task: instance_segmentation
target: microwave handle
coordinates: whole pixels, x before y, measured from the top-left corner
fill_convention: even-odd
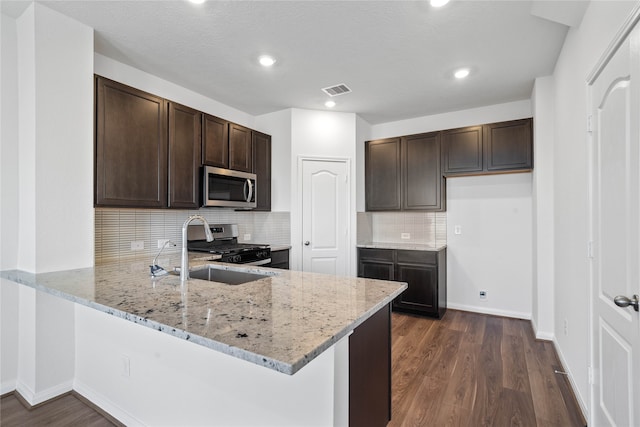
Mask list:
[[[250,179],[246,179],[244,187],[244,194],[247,202],[250,202],[252,198],[253,194],[253,184]],[[247,183],[248,185],[248,196],[247,193]]]

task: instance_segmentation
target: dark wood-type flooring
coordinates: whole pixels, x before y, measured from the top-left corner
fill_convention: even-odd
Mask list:
[[[0,401],[0,426],[5,427],[38,427],[42,426],[59,427],[73,426],[78,427],[112,427],[119,424],[114,424],[73,394],[65,395],[28,410],[13,393],[2,397]]]
[[[387,427],[428,426],[485,426],[568,427],[585,425],[566,378],[553,372],[562,369],[551,342],[535,340],[529,321],[450,310],[441,320],[394,313],[392,319],[393,363],[392,420]],[[71,426],[112,427],[112,423],[71,393],[28,412],[14,395],[4,396],[0,402],[0,423],[1,427],[22,426]]]
[[[392,319],[392,420],[388,427],[411,426],[528,426],[557,426],[566,427],[586,425],[565,376],[553,372],[562,369],[551,341],[536,341],[529,321],[449,310],[441,320],[436,320],[394,313]]]

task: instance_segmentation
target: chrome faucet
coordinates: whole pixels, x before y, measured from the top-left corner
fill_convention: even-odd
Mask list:
[[[181,259],[180,278],[181,282],[185,282],[190,278],[189,273],[189,264],[187,244],[188,234],[187,236],[188,225],[194,220],[199,219],[203,224],[205,229],[206,239],[208,243],[214,240],[209,224],[205,218],[200,215],[192,215],[185,221],[182,227],[182,248]]]

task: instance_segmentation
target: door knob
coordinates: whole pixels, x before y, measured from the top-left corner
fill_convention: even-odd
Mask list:
[[[626,307],[630,305],[633,306],[634,309],[637,313],[639,310],[639,296],[635,295],[630,299],[627,297],[620,295],[619,295],[614,298],[614,302],[617,306],[622,307]]]
[[[309,241],[305,241],[304,244],[305,246],[309,246],[310,244],[310,242]]]

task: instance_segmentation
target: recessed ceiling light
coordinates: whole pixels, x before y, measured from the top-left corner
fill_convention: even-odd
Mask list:
[[[467,77],[470,73],[470,70],[467,68],[463,68],[459,69],[454,72],[454,76],[458,79],[462,79]]]
[[[276,60],[272,57],[267,55],[264,55],[259,57],[259,62],[262,66],[267,67],[269,67],[275,64]]]
[[[326,101],[324,105],[326,106],[324,107],[331,108],[335,107],[336,103],[334,101],[330,100],[329,100],[327,101]]]
[[[202,4],[207,0],[187,0],[190,2],[194,4]]]
[[[430,3],[432,7],[441,7],[445,5],[450,1],[448,0],[430,0]]]

